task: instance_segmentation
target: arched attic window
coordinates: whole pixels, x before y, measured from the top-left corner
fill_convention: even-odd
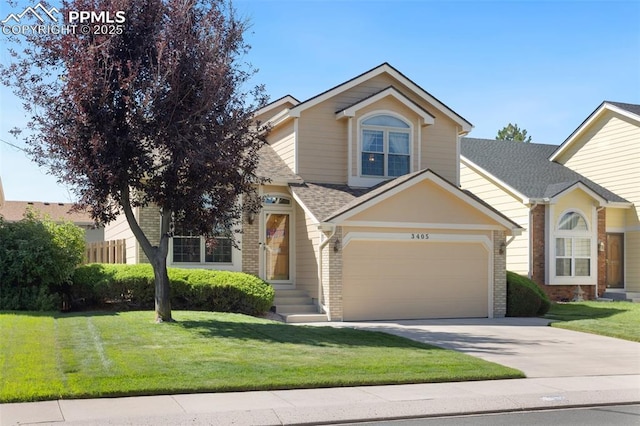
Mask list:
[[[361,164],[363,176],[390,177],[400,176],[410,172],[411,156],[411,128],[409,124],[400,118],[387,114],[378,114],[363,120],[360,125],[361,129]]]

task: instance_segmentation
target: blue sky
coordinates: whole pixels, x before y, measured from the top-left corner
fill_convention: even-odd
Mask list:
[[[249,19],[252,25],[247,37],[252,49],[245,59],[259,69],[255,82],[264,83],[273,101],[288,93],[302,101],[387,61],[475,126],[470,137],[494,138],[498,130],[512,122],[527,130],[536,143],[560,144],[604,100],[640,104],[640,1],[390,1],[330,1],[235,0],[239,14]],[[41,170],[20,151],[0,142],[0,174],[7,200],[72,201],[72,193]],[[26,121],[19,102],[6,87],[0,89],[0,140],[22,145],[7,130]],[[11,12],[20,11],[27,2],[21,1],[16,9],[3,2],[0,8],[0,21]],[[0,43],[0,61],[7,62],[6,46]]]

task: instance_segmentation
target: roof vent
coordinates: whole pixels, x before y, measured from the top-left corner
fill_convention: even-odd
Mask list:
[[[28,205],[34,205],[34,203],[32,202],[27,202]]]
[[[43,204],[48,206],[49,205],[51,204],[47,202],[44,202]]]
[[[59,206],[64,206],[64,203],[58,203]]]

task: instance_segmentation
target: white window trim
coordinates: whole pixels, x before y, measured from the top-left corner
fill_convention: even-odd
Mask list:
[[[413,122],[402,115],[390,110],[375,110],[360,117],[357,122],[357,149],[356,153],[357,159],[357,176],[352,176],[349,172],[349,185],[354,186],[370,187],[389,180],[396,178],[396,176],[388,176],[388,142],[385,137],[384,156],[385,161],[384,168],[385,176],[371,176],[362,174],[362,150],[363,146],[362,133],[363,127],[362,122],[374,116],[383,115],[388,115],[398,119],[409,125],[409,129],[404,129],[398,128],[398,131],[408,131],[409,137],[409,169],[407,173],[414,172],[415,152],[415,127]],[[386,133],[390,129],[397,129],[392,127],[380,126],[380,129],[385,129]],[[364,126],[370,128],[374,128],[378,126]]]
[[[172,237],[169,243],[169,250],[167,258],[167,266],[172,267],[189,269],[193,268],[202,269],[222,270],[240,272],[242,271],[242,254],[240,249],[242,242],[242,233],[234,233],[238,247],[232,246],[232,261],[230,262],[193,262],[173,262],[173,256],[174,240]],[[205,258],[204,247],[205,242],[203,236],[199,236],[201,252],[201,260]]]
[[[597,214],[595,206],[592,208],[591,217],[591,221],[587,220],[588,216],[582,210],[574,208],[570,208],[563,211],[555,218],[554,210],[554,205],[549,205],[547,224],[548,228],[547,249],[547,270],[549,271],[547,282],[550,285],[597,285],[598,266],[597,235]],[[556,276],[556,238],[590,238],[590,276]],[[579,214],[583,217],[588,227],[588,231],[576,231],[558,230],[558,221],[567,214],[573,212]]]

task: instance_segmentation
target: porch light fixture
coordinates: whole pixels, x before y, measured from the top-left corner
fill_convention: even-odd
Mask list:
[[[340,249],[340,240],[338,239],[337,238],[333,246],[333,251],[337,253]]]
[[[505,253],[506,245],[506,244],[504,241],[500,243],[499,250],[499,254],[502,255]]]
[[[605,250],[605,246],[604,242],[600,241],[598,244],[598,249],[600,252],[604,252]]]
[[[254,223],[255,218],[255,214],[253,212],[249,212],[251,213],[248,213],[247,220],[248,224],[251,225]]]

